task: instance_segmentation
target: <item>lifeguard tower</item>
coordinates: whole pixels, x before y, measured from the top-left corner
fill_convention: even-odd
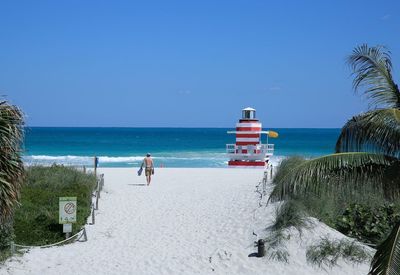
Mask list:
[[[269,157],[273,155],[274,148],[274,144],[268,144],[268,137],[277,137],[278,133],[271,131],[262,131],[262,124],[256,117],[256,110],[249,107],[242,110],[242,117],[236,125],[236,131],[228,131],[227,133],[236,135],[236,144],[227,144],[226,149],[229,159],[228,165],[234,167],[234,166],[239,167],[243,166],[250,167],[264,167],[268,165]],[[266,133],[266,144],[262,144],[261,135]]]

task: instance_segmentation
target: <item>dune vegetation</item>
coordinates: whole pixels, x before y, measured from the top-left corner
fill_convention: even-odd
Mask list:
[[[78,231],[86,224],[86,220],[90,213],[92,191],[96,185],[96,177],[92,174],[86,174],[75,169],[61,166],[41,167],[30,167],[25,170],[21,157],[22,145],[24,134],[23,128],[24,122],[22,111],[16,106],[10,104],[6,101],[0,101],[0,108],[0,262],[10,256],[10,245],[12,241],[24,245],[40,245],[52,243],[63,239],[62,226],[58,222],[59,197],[66,196],[76,196],[78,205],[77,212],[77,222],[73,227],[73,233]]]
[[[392,76],[392,65],[389,51],[380,46],[372,47],[362,45],[355,48],[352,54],[348,57],[348,62],[352,69],[354,77],[353,83],[355,91],[361,91],[370,101],[370,109],[366,112],[351,118],[343,127],[337,141],[334,154],[308,160],[296,157],[288,159],[282,162],[280,168],[273,181],[275,186],[269,198],[271,202],[284,200],[289,201],[293,200],[297,203],[303,205],[309,214],[316,217],[347,235],[356,238],[378,249],[372,261],[370,274],[396,274],[400,268],[400,220],[399,216],[400,172],[400,96],[399,89]]]
[[[58,222],[59,208],[59,197],[77,197],[77,221],[73,226],[73,234],[77,233],[86,224],[86,220],[90,213],[92,199],[92,192],[96,185],[96,177],[92,174],[86,174],[73,168],[56,165],[49,167],[34,166],[27,169],[24,184],[21,193],[20,205],[15,212],[14,222],[15,242],[24,245],[44,245],[54,243],[62,240],[66,237],[62,232],[62,225]]]

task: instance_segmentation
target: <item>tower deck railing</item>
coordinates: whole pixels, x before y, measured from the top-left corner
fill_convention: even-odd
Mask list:
[[[260,155],[269,156],[273,155],[274,148],[274,144],[263,144],[249,145],[245,145],[227,144],[226,146],[226,150],[227,154],[241,156],[255,156]]]

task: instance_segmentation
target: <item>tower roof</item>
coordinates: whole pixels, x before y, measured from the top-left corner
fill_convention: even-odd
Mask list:
[[[249,107],[242,109],[242,111],[256,111],[256,110],[250,107]]]

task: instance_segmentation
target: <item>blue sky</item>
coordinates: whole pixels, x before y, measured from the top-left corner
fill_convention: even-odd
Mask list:
[[[394,66],[394,78],[400,83],[400,18],[397,14],[400,9],[400,1],[229,1],[0,1],[0,93],[13,103],[18,105],[26,112],[28,126],[41,126],[214,127],[232,127],[244,107],[251,106],[257,109],[258,116],[266,127],[341,127],[351,116],[368,109],[367,102],[352,92],[350,71],[344,61],[355,46],[363,43],[385,45],[391,49]]]

